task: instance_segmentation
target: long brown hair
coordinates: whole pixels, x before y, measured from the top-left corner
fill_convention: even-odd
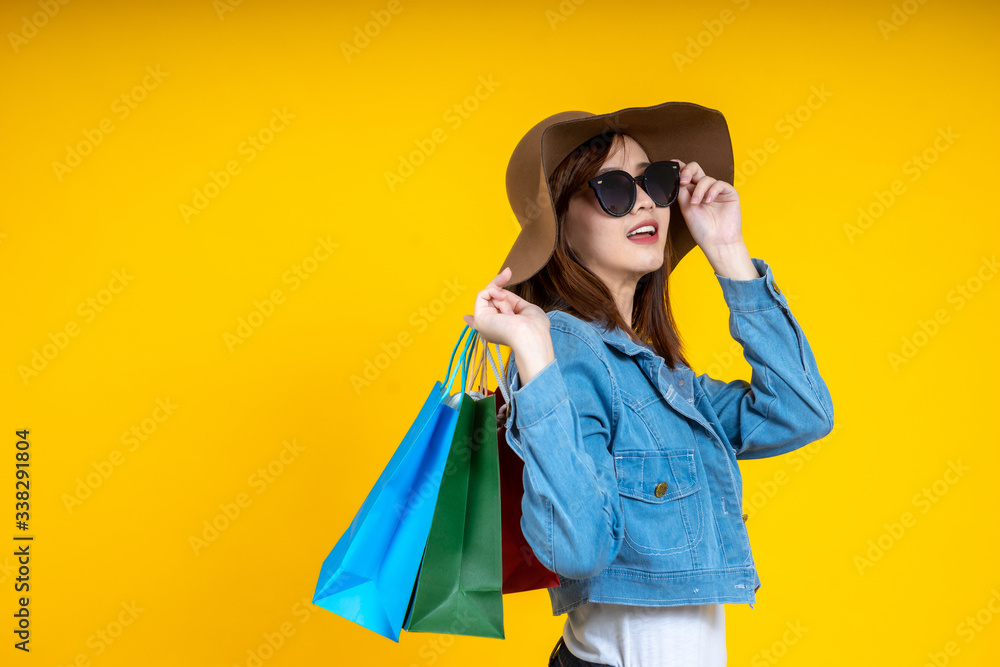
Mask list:
[[[604,329],[621,328],[634,341],[649,344],[672,370],[678,364],[688,365],[683,353],[681,340],[676,328],[669,301],[668,274],[671,266],[670,243],[665,244],[664,261],[660,268],[639,280],[633,300],[632,322],[624,321],[608,288],[595,274],[585,267],[567,243],[565,231],[565,218],[571,196],[594,177],[613,148],[624,145],[624,134],[610,131],[590,139],[579,146],[558,165],[547,182],[554,198],[557,218],[557,231],[554,252],[545,266],[532,277],[507,289],[546,311],[560,310],[586,321],[601,323]],[[670,220],[675,224],[684,224],[682,220]]]

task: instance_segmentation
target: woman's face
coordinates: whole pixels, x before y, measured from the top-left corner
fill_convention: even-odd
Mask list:
[[[588,186],[573,196],[570,200],[565,219],[566,240],[584,265],[604,281],[611,289],[628,284],[634,287],[639,278],[660,268],[663,262],[670,214],[670,207],[657,207],[641,186],[637,187],[635,204],[629,213],[620,217],[612,216],[603,210],[593,189]],[[616,137],[611,151],[599,171],[623,170],[635,177],[641,175],[649,163],[648,156],[635,140],[626,135]],[[628,237],[630,230],[651,225],[656,231],[652,235],[644,232]]]

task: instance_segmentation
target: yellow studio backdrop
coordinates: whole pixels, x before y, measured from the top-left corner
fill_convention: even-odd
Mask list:
[[[547,115],[572,108],[599,113],[679,99],[722,110],[732,131],[745,238],[752,256],[766,259],[812,345],[835,404],[836,428],[827,438],[779,458],[742,462],[748,528],[762,583],[756,606],[726,606],[728,657],[731,665],[994,665],[1000,658],[997,384],[995,333],[1000,290],[996,202],[998,13],[995,3],[910,0],[826,3],[748,0],[687,3],[564,1],[472,4],[404,0],[340,3],[213,0],[149,3],[90,0],[11,0],[0,7],[3,147],[0,229],[3,379],[0,385],[0,608],[2,665],[543,665],[562,628],[544,590],[505,596],[506,640],[404,632],[399,645],[310,603],[321,563],[348,525],[445,365],[478,289],[495,275],[519,228],[506,200],[504,176],[509,153],[526,130]],[[695,370],[726,380],[750,377],[709,263],[697,248],[673,276],[675,312]],[[31,493],[17,497],[17,464],[27,458]],[[30,652],[14,648],[26,612]],[[16,524],[17,501],[31,505],[23,530]]]

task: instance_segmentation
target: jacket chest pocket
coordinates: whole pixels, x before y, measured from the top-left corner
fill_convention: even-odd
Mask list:
[[[694,449],[679,448],[668,450],[640,450],[615,452],[614,459],[619,493],[623,509],[625,541],[629,546],[640,553],[651,555],[679,555],[679,566],[691,558],[694,547],[700,541],[703,528],[702,508],[697,493],[701,489],[697,474]]]
[[[686,417],[677,412],[660,393],[651,386],[641,387],[631,386],[620,391],[624,408],[618,428],[617,440],[624,445],[628,443],[643,443],[651,441],[653,446],[662,450],[682,450],[696,446],[691,426]]]

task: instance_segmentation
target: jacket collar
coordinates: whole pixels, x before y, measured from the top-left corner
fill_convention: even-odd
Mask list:
[[[704,418],[693,405],[694,391],[694,372],[684,365],[672,370],[666,366],[665,361],[649,347],[635,342],[622,330],[617,327],[605,332],[600,322],[587,322],[598,334],[606,344],[632,357],[640,368],[671,406],[680,413],[704,424]]]
[[[645,355],[656,357],[655,353],[649,347],[634,342],[624,331],[619,328],[614,328],[609,331],[604,330],[602,323],[589,321],[588,324],[594,328],[604,341],[607,344],[630,356]]]
[[[649,346],[643,343],[636,343],[623,330],[616,328],[606,332],[599,322],[586,322],[595,330],[605,343],[634,358],[640,366],[651,366],[657,369],[662,366],[667,373],[682,373],[686,370],[690,372],[685,366],[674,370],[667,368],[663,359]],[[677,375],[677,379],[687,376]]]

